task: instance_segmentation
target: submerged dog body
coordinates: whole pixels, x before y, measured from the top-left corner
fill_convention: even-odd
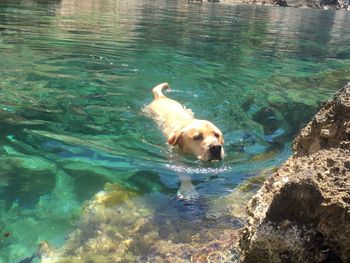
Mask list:
[[[224,157],[223,143],[224,143],[223,137],[221,132],[215,125],[208,121],[195,119],[192,111],[183,107],[181,104],[174,100],[167,98],[162,92],[163,89],[168,89],[169,85],[166,83],[162,83],[152,89],[154,100],[147,108],[152,117],[157,121],[166,137],[169,144],[175,146],[177,145],[182,152],[195,155],[199,159],[207,161],[220,160]]]

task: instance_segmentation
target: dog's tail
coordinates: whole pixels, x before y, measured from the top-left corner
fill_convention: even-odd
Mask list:
[[[161,84],[160,84],[153,88],[152,91],[153,95],[155,100],[162,98],[166,98],[166,97],[162,92],[163,89],[170,89],[169,85],[167,84],[169,83],[163,83]]]

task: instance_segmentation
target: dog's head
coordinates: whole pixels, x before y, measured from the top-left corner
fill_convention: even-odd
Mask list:
[[[196,155],[198,159],[206,161],[222,160],[224,156],[224,152],[223,147],[224,140],[221,131],[214,125],[211,122],[203,120],[195,120],[180,130],[170,135],[168,142],[171,145],[178,145],[181,150],[185,153]]]

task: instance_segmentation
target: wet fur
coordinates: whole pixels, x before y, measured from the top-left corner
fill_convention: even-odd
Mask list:
[[[151,117],[156,120],[167,139],[168,144],[178,147],[182,152],[194,155],[199,159],[208,161],[209,160],[221,160],[224,156],[223,146],[224,141],[222,133],[215,125],[208,121],[195,119],[192,111],[185,108],[178,102],[165,96],[161,91],[170,87],[167,83],[162,83],[153,88],[152,92],[155,100],[145,108]],[[213,147],[221,147],[220,154],[213,155]]]

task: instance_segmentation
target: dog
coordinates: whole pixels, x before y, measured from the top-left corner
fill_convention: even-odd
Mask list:
[[[168,83],[162,83],[153,88],[152,92],[154,99],[146,108],[146,110],[159,125],[165,136],[169,145],[176,146],[184,153],[196,156],[199,160],[208,161],[221,161],[224,157],[224,148],[223,150],[224,139],[221,131],[212,123],[206,120],[195,119],[192,111],[185,108],[178,102],[165,96],[162,91],[170,88]]]

